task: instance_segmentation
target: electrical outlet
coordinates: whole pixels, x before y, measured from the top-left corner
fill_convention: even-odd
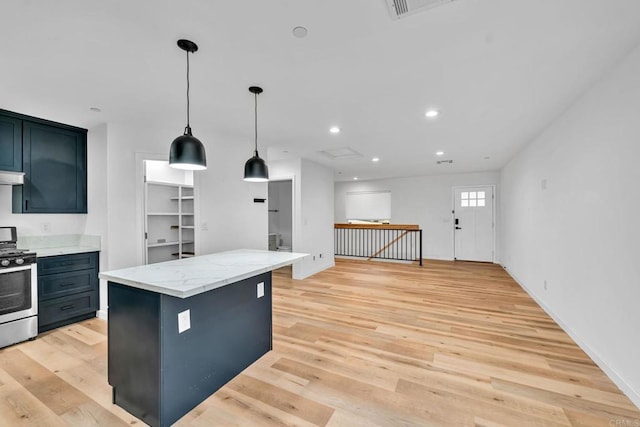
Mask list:
[[[264,296],[264,282],[259,282],[257,285],[257,298],[260,298]]]
[[[201,225],[201,231],[208,231],[208,223],[206,222],[202,222]]]
[[[547,281],[548,280],[544,280],[544,290],[547,290],[547,285],[548,287]]]
[[[50,233],[51,231],[51,224],[48,222],[43,222],[41,225],[41,229],[43,233]]]
[[[186,330],[190,329],[190,310],[185,310],[185,311],[178,313],[178,332],[181,333],[185,332]]]

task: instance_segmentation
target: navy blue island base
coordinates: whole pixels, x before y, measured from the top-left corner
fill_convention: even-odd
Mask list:
[[[187,298],[180,298],[108,281],[108,380],[113,389],[113,402],[151,426],[170,426],[263,355],[272,349],[272,298],[271,271]],[[190,329],[178,333],[178,313],[190,310]],[[264,282],[264,296],[257,297],[258,282]]]

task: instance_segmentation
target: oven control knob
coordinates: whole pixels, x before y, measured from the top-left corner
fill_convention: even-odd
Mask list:
[[[1,266],[6,267],[10,264],[10,261],[6,259],[2,260],[1,259],[0,264]]]
[[[20,265],[24,264],[24,259],[20,258],[16,258],[15,260],[15,264]]]

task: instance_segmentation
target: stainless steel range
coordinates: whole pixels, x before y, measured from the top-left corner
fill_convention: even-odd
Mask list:
[[[0,227],[0,348],[33,338],[37,335],[37,274],[36,253],[25,250],[17,249],[17,235],[15,227]]]

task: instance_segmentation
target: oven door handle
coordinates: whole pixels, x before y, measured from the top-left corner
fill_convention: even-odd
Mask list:
[[[29,270],[32,268],[33,264],[27,264],[29,265],[24,265],[16,267],[6,268],[0,269],[0,275],[2,274],[15,272]]]

